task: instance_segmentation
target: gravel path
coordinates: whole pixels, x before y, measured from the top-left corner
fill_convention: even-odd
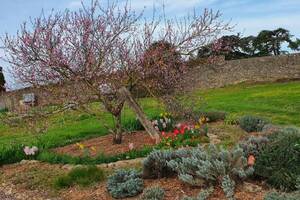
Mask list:
[[[3,191],[2,192],[0,188],[0,200],[17,200],[15,198],[9,195],[10,196],[6,195]]]

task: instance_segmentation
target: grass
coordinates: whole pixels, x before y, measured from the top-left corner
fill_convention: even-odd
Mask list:
[[[80,167],[72,169],[68,174],[58,177],[55,181],[54,186],[59,189],[73,187],[71,186],[78,185],[82,187],[86,187],[104,180],[105,178],[105,174],[103,170],[98,168],[95,166],[90,166],[86,167]]]
[[[295,82],[281,83],[272,83],[255,85],[243,84],[221,88],[195,92],[194,95],[203,96],[207,103],[206,110],[220,110],[225,111],[231,114],[235,114],[238,116],[249,114],[261,116],[269,119],[276,124],[300,126],[300,81]]]
[[[105,112],[99,103],[94,103],[90,105],[92,110],[97,110],[97,116],[84,114],[74,111],[69,111],[62,113],[56,114],[45,120],[41,120],[34,126],[24,123],[14,127],[9,127],[0,123],[0,164],[15,162],[24,158],[22,151],[22,146],[27,145],[36,145],[42,150],[46,150],[54,147],[63,146],[87,138],[102,136],[108,133],[107,127],[113,127],[113,122],[112,117],[109,113]],[[273,83],[253,85],[241,84],[224,88],[194,91],[193,95],[204,97],[206,106],[205,111],[224,111],[238,117],[247,114],[258,115],[270,119],[273,123],[285,125],[293,125],[300,126],[300,82],[291,82],[287,83]],[[139,100],[146,114],[150,117],[157,115],[163,110],[161,105],[154,98],[145,98]],[[136,118],[134,114],[126,105],[122,115],[123,119],[123,124],[129,123]],[[44,127],[48,127],[44,133],[36,133],[35,129]],[[197,102],[199,106],[204,102]],[[6,113],[0,113],[1,116]]]

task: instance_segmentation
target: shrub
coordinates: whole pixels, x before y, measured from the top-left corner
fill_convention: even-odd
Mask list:
[[[271,192],[267,194],[266,194],[264,198],[264,200],[299,200],[300,198],[300,192],[288,193],[281,193],[275,192]]]
[[[113,197],[118,199],[119,198],[132,197],[137,195],[143,191],[143,180],[140,178],[141,174],[134,170],[129,170],[127,171],[122,169],[117,171],[112,175],[108,177],[107,186],[107,188],[109,192],[112,196]]]
[[[161,188],[157,186],[155,187],[147,188],[144,192],[141,198],[141,200],[162,200],[164,199],[165,191]]]
[[[248,158],[251,155],[255,156],[253,157],[258,157],[260,153],[265,147],[267,144],[269,140],[267,137],[262,137],[264,136],[256,137],[252,136],[250,137],[244,141],[243,141],[238,145],[243,149],[244,155],[244,156]]]
[[[11,144],[13,145],[0,145],[0,166],[5,164],[9,164],[18,162],[24,159],[26,159],[26,156],[24,152],[23,151],[23,146],[21,145],[15,145]]]
[[[146,178],[156,178],[169,177],[175,175],[175,171],[170,168],[167,164],[168,161],[182,157],[184,157],[188,155],[188,151],[186,150],[178,150],[174,151],[170,150],[156,150],[152,152],[151,152],[143,162],[143,177]]]
[[[268,124],[268,121],[262,118],[254,116],[249,116],[249,115],[247,116],[243,116],[239,121],[240,127],[244,130],[248,132],[258,132],[262,131],[263,127],[267,124]]]
[[[76,185],[85,186],[83,187],[88,186],[94,183],[100,182],[100,181],[104,180],[105,176],[104,172],[100,169],[95,166],[91,166],[87,167],[80,167],[72,169],[67,175],[63,176],[60,177],[56,180],[54,185],[58,188],[67,188]]]
[[[270,140],[264,149],[260,154],[255,164],[255,172],[260,176],[266,178],[269,183],[275,187],[280,189],[289,190],[296,190],[296,180],[300,175],[300,137],[300,133],[299,129],[293,128],[285,128],[269,136],[269,140]]]
[[[123,125],[123,126],[125,130],[130,131],[135,131],[144,130],[144,127],[143,126],[138,119],[132,119],[128,121]]]
[[[224,123],[227,125],[237,125],[239,124],[239,120],[237,114],[230,114],[226,115],[226,116],[224,120]]]
[[[227,112],[215,111],[212,111],[208,112],[204,112],[200,113],[200,117],[203,117],[208,118],[208,122],[214,122],[221,121],[225,120],[227,114],[225,113]]]
[[[210,187],[206,189],[201,191],[196,198],[189,197],[185,197],[181,200],[207,200],[212,193],[213,193],[214,189],[213,187]]]
[[[231,151],[225,150],[219,151],[215,145],[210,145],[208,150],[206,151],[201,147],[195,148],[190,151],[191,155],[188,157],[184,157],[169,161],[168,164],[169,167],[178,173],[179,179],[185,183],[189,184],[193,186],[214,185],[222,185],[224,191],[229,198],[234,190],[235,181],[241,181],[247,178],[248,176],[253,174],[253,168],[247,165],[247,159],[243,155],[243,151],[241,148],[237,147]]]

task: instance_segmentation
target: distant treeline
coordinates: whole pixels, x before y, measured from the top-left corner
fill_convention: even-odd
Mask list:
[[[202,47],[198,51],[197,58],[205,58],[209,57],[213,55],[224,55],[226,60],[240,59],[242,58],[259,57],[264,56],[279,55],[288,53],[288,50],[296,51],[300,50],[300,38],[293,39],[293,35],[290,34],[290,31],[282,28],[279,28],[275,30],[263,30],[256,36],[251,36],[243,37],[239,34],[235,35],[227,35],[220,38],[213,43]],[[282,49],[285,42],[287,44],[287,48]]]

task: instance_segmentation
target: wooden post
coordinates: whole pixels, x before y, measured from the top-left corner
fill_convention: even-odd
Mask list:
[[[156,143],[159,143],[160,141],[160,136],[158,131],[153,127],[152,123],[148,120],[146,115],[144,113],[141,108],[128,90],[124,87],[123,87],[119,89],[119,93],[124,100],[128,103],[128,105],[135,113],[137,117],[149,135],[154,139],[155,139]]]

